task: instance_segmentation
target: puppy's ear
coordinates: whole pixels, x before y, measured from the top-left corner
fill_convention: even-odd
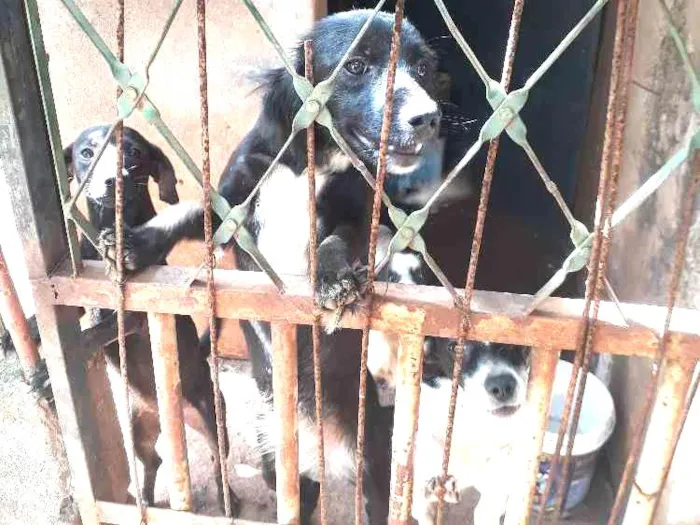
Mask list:
[[[175,204],[179,202],[179,199],[176,187],[177,180],[175,176],[174,169],[171,163],[165,154],[156,145],[151,145],[151,150],[153,167],[151,175],[158,185],[159,189],[159,196],[160,200],[169,204]]]
[[[284,68],[275,68],[256,76],[258,87],[264,92],[263,105],[263,111],[267,122],[280,126],[285,137],[291,129],[294,117],[302,104],[294,88],[292,78]],[[294,62],[298,74],[304,76],[303,53],[303,47],[299,46],[294,51]]]
[[[73,163],[73,142],[63,150],[63,158],[66,168],[68,180],[69,184],[73,180],[74,176]]]

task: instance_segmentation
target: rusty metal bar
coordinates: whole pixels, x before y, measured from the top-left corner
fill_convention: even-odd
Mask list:
[[[202,199],[204,211],[204,228],[206,252],[205,257],[208,326],[210,337],[211,374],[214,396],[214,402],[217,433],[217,444],[223,493],[224,510],[227,517],[232,517],[232,504],[228,481],[226,440],[226,433],[222,399],[219,383],[218,330],[216,324],[216,316],[217,308],[214,278],[215,262],[213,240],[211,175],[210,154],[206,40],[206,0],[196,0],[196,7],[198,52],[198,67],[200,95],[200,116],[202,155]]]
[[[636,29],[637,0],[619,0],[618,6],[610,85],[599,184],[596,205],[594,236],[588,268],[589,272],[586,284],[585,304],[582,319],[582,336],[577,344],[576,357],[567,393],[563,415],[551,466],[552,472],[557,470],[565,433],[570,433],[562,466],[562,479],[568,479],[571,455],[580,415],[591,356],[591,346],[596,328],[605,273],[612,232],[612,215],[616,200],[626,119],[628,95]],[[562,483],[558,490],[552,520],[558,522],[568,489],[566,483]],[[554,477],[549,477],[542,498],[546,504],[552,489]],[[544,505],[536,524],[543,523],[545,513]]]
[[[182,396],[175,317],[169,314],[148,313],[148,321],[151,344],[161,434],[165,442],[165,459],[169,476],[168,487],[170,506],[173,510],[184,511],[192,511],[192,499],[183,412]]]
[[[527,426],[523,433],[523,438],[518,441],[516,453],[517,461],[517,474],[512,483],[513,490],[509,494],[508,505],[504,525],[528,525],[535,494],[535,487],[539,470],[541,449],[548,421],[550,402],[557,364],[559,360],[559,352],[546,348],[534,348],[532,352],[527,397],[527,405],[522,409],[527,411],[526,416]]]
[[[410,524],[413,487],[413,466],[414,442],[418,424],[419,406],[423,364],[423,336],[400,334],[397,361],[396,394],[392,443],[392,462],[389,519],[389,525],[406,525]]]
[[[277,525],[240,519],[233,519],[226,517],[217,517],[207,516],[186,512],[175,511],[169,509],[147,508],[147,516],[149,525]],[[118,525],[134,525],[140,521],[140,511],[135,505],[120,504],[104,501],[97,501],[100,523]]]
[[[277,521],[283,525],[298,525],[300,521],[300,496],[298,458],[298,419],[297,408],[298,404],[297,349],[296,325],[285,323],[273,323],[271,332],[273,351],[273,392],[276,423],[277,448],[275,457],[277,504]]]
[[[638,416],[635,430],[630,448],[608,524],[616,523],[625,503],[624,499],[629,491],[636,465],[639,460],[648,419],[658,396],[659,382],[658,376],[664,360],[668,354],[669,324],[674,311],[680,286],[681,275],[685,264],[685,258],[689,234],[693,219],[695,200],[700,184],[700,153],[696,153],[693,160],[692,174],[688,186],[683,194],[683,200],[681,208],[681,216],[667,300],[667,308],[664,325],[652,368],[652,374],[645,401]]]
[[[396,0],[395,11],[388,67],[385,100],[380,136],[377,172],[372,209],[369,239],[368,258],[367,294],[370,309],[374,299],[375,259],[383,191],[387,170],[387,160],[388,142],[392,119],[395,76],[400,55],[402,26],[405,0]],[[355,525],[362,525],[364,521],[364,502],[362,477],[364,473],[365,412],[367,380],[367,361],[370,325],[368,318],[363,325],[360,367],[360,380],[359,384],[357,434],[355,500]]]
[[[449,403],[448,418],[442,461],[441,479],[443,484],[447,478],[452,442],[452,438],[459,379],[461,373],[464,345],[467,338],[471,336],[472,323],[471,312],[476,276],[491,188],[500,141],[500,135],[490,141],[482,184],[465,284],[462,317],[459,324],[460,328],[459,339],[454,363],[451,395]],[[501,82],[503,89],[507,92],[510,86],[514,61],[519,35],[519,31],[524,5],[524,0],[515,0],[512,15],[502,71]],[[444,508],[443,491],[439,491],[436,524],[441,525],[444,520]]]
[[[48,136],[32,52],[24,3],[20,0],[0,0],[0,7],[0,149],[7,185],[11,187],[10,198],[22,246],[25,263],[31,281],[43,279],[69,257],[60,200],[56,188],[51,155],[47,148]],[[127,463],[121,442],[118,422],[103,359],[91,359],[92,353],[81,345],[77,309],[57,306],[45,301],[35,292],[36,314],[42,337],[44,356],[50,373],[56,409],[59,416],[67,454],[70,461],[75,498],[79,506],[83,525],[97,525],[99,521],[95,498],[121,502],[127,499],[128,479]]]
[[[696,371],[690,375],[694,376],[692,385],[689,389],[684,409],[683,408],[678,426],[677,432],[673,439],[670,454],[670,460],[665,464],[660,483],[660,492],[664,490],[670,472],[677,448],[681,438],[691,409],[695,400],[696,395],[700,386],[700,374]],[[654,507],[652,515],[652,524],[656,516],[662,498],[657,498]],[[694,367],[697,368],[697,361]]]
[[[661,373],[658,393],[649,422],[635,477],[631,489],[622,525],[634,525],[651,524],[656,503],[661,496],[665,471],[672,460],[675,447],[675,437],[679,432],[696,362],[695,360],[667,360]]]
[[[320,336],[321,332],[320,315],[316,315],[312,325],[312,334],[315,400],[316,431],[320,493],[319,495],[320,525],[326,525],[327,521],[324,435],[322,389],[322,376],[320,352],[321,341]],[[317,285],[317,212],[316,208],[315,159],[315,120],[307,127],[307,165],[309,220],[309,265],[308,272],[311,286],[314,291]],[[313,86],[314,82],[313,63],[313,49],[311,40],[304,41],[305,77]]]
[[[40,358],[37,347],[31,336],[28,324],[2,251],[0,246],[0,316],[11,337],[26,381],[30,378],[39,364]]]
[[[115,197],[116,279],[114,286],[117,304],[117,320],[118,348],[120,364],[120,373],[125,385],[123,392],[127,414],[132,414],[132,409],[129,382],[125,324],[125,303],[124,240],[124,190],[123,123],[119,122],[115,128],[116,164],[115,187]],[[130,458],[131,474],[134,495],[137,505],[141,512],[141,523],[147,523],[146,509],[147,505],[143,497],[138,472],[135,447],[133,421],[131,417],[125,417],[128,436],[124,436],[124,445]],[[117,0],[117,22],[116,35],[118,51],[118,60],[124,63],[125,33],[125,0]],[[121,87],[117,87],[116,95],[117,101],[122,93]]]
[[[472,303],[470,339],[539,347],[576,348],[584,302],[580,299],[548,298],[534,314],[524,319],[519,316],[520,309],[528,304],[532,296],[498,292],[476,291]],[[371,329],[457,338],[460,333],[459,322],[463,315],[456,309],[450,293],[439,287],[383,284],[370,309],[351,316],[343,316],[339,326],[361,330],[369,317]],[[243,272],[235,270],[216,270],[216,299],[220,317],[287,322],[312,325],[315,309],[307,278],[286,276],[286,294],[282,297],[260,272]],[[206,287],[198,285],[187,288],[185,284],[196,269],[167,266],[157,266],[146,269],[129,279],[126,285],[126,308],[132,311],[151,311],[187,315],[208,315]],[[601,301],[596,338],[596,350],[605,353],[654,357],[658,344],[658,321],[665,313],[665,307],[622,303],[631,327],[625,328],[614,303]],[[109,278],[105,276],[105,263],[96,261],[85,261],[85,268],[80,277],[73,279],[68,264],[57,270],[49,277],[38,277],[33,280],[36,300],[49,305],[85,306],[115,309],[115,303]],[[700,328],[697,324],[697,310],[675,307],[671,321],[667,356],[700,358]],[[417,331],[406,312],[413,308],[420,308],[426,311],[425,323]]]

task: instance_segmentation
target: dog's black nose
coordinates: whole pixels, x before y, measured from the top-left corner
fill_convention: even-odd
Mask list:
[[[115,184],[115,179],[111,178],[105,180],[105,186],[108,188],[110,188],[114,186]]]
[[[441,115],[439,108],[438,110],[414,116],[409,121],[409,123],[413,128],[417,141],[423,141],[433,137],[437,133],[440,125]]]
[[[488,377],[485,383],[485,387],[490,396],[495,400],[499,402],[506,402],[512,399],[515,393],[517,386],[516,378],[511,374],[501,374]]]

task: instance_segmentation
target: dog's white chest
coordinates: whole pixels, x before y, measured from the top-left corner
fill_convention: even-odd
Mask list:
[[[306,175],[298,175],[286,166],[278,165],[261,187],[254,212],[258,230],[257,244],[260,251],[276,272],[282,274],[306,276],[308,268],[309,222],[308,179]],[[321,173],[316,175],[316,195],[321,191],[327,176]]]

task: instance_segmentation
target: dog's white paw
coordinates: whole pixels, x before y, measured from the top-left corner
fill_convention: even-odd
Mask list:
[[[362,298],[367,288],[367,267],[358,265],[352,268],[348,267],[336,272],[320,276],[315,294],[316,305],[325,310],[322,317],[326,332],[331,333],[337,328],[345,309],[353,309]]]
[[[441,491],[443,502],[454,504],[458,503],[460,499],[460,493],[458,487],[457,480],[451,475],[445,479],[444,483],[441,483],[441,476],[436,476],[432,478],[426,483],[425,490],[425,494],[426,500],[430,503],[434,503],[439,501]]]
[[[116,268],[117,250],[116,233],[115,229],[110,227],[102,230],[99,234],[98,240],[99,244],[99,250],[107,263],[107,273],[116,277]],[[135,240],[133,233],[128,227],[124,227],[124,232],[123,255],[123,266],[125,271],[129,272],[133,272],[141,268],[139,261]]]

